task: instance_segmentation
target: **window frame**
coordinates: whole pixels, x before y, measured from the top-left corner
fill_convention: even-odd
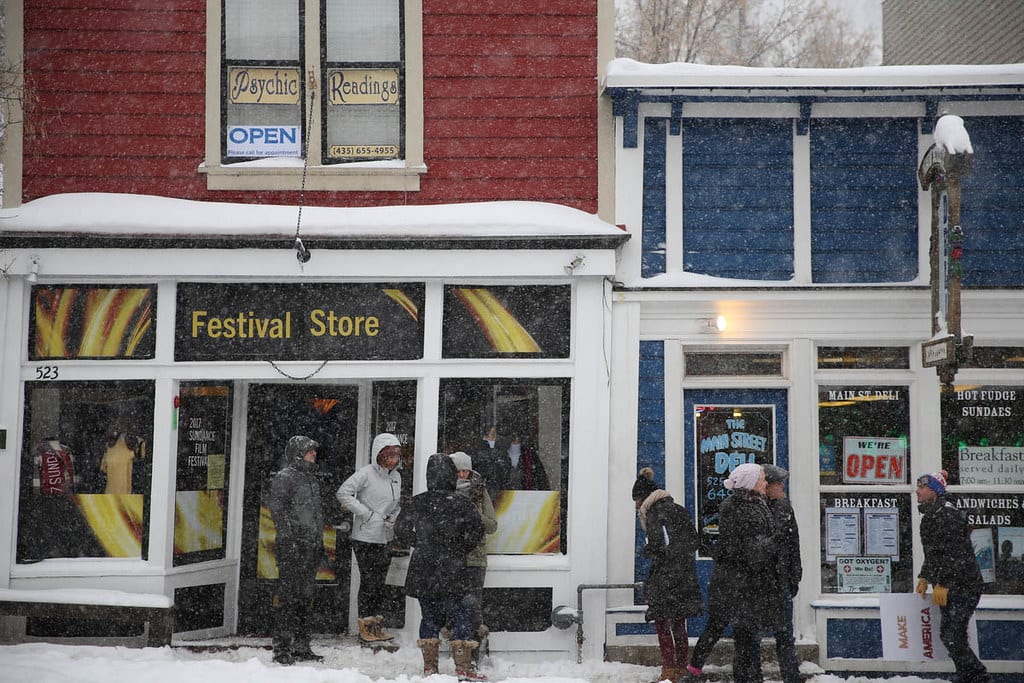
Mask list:
[[[419,191],[420,176],[427,171],[423,155],[423,59],[422,0],[402,0],[404,47],[404,107],[402,124],[405,158],[388,162],[370,161],[343,163],[324,163],[323,154],[324,144],[319,123],[310,129],[307,150],[308,166],[300,160],[287,159],[273,166],[264,160],[225,164],[221,155],[222,137],[222,0],[207,0],[206,71],[206,130],[205,159],[198,170],[207,176],[207,190],[353,191]],[[307,73],[324,74],[321,50],[321,0],[305,0],[303,56]],[[322,83],[314,107],[318,115],[322,112]],[[304,118],[308,104],[303,102]]]

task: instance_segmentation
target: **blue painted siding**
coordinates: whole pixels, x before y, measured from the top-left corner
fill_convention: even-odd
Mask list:
[[[724,277],[760,280],[790,280],[793,274],[793,215],[792,124],[791,120],[759,119],[683,119],[683,267],[685,271]]]
[[[665,244],[666,240],[666,198],[665,179],[667,119],[647,118],[644,125],[644,171],[643,184],[641,277],[649,277],[666,272]]]
[[[827,658],[881,659],[883,655],[881,620],[866,618],[835,619],[831,618],[827,620]],[[979,618],[977,622],[979,649],[979,657],[984,660],[1024,661],[1024,621],[984,620]]]
[[[665,478],[665,425],[664,402],[664,341],[640,341],[639,379],[637,468],[650,467],[655,471],[655,480],[664,486]],[[637,520],[635,526],[634,581],[645,580],[651,562],[642,556],[641,551],[645,540],[644,533]]]
[[[972,173],[963,179],[961,222],[965,233],[963,286],[1024,287],[1024,223],[1024,176],[1020,168],[1020,160],[1024,155],[1024,117],[971,117],[964,120],[964,126],[970,136],[974,153]]]
[[[810,127],[811,224],[812,276],[814,282],[829,283],[907,282],[917,277],[918,230],[917,193],[917,123],[915,119],[812,119]]]

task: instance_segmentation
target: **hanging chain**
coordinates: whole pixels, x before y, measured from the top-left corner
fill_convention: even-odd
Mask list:
[[[297,218],[294,245],[297,260],[303,264],[309,261],[311,256],[309,251],[305,248],[300,237],[302,214],[305,197],[305,188],[307,179],[309,162],[308,155],[310,131],[313,124],[314,103],[317,84],[315,72],[311,68],[308,75],[309,102],[305,128],[302,138],[302,148],[303,164],[299,195]]]

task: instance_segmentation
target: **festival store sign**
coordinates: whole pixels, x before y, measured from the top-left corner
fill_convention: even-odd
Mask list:
[[[719,505],[730,493],[724,483],[734,468],[745,463],[769,464],[774,462],[774,405],[740,406],[704,405],[695,407],[697,458],[697,511],[703,548],[709,536],[718,535]]]
[[[420,283],[383,284],[301,283],[178,283],[175,334],[175,361],[261,360],[405,360],[422,358],[424,285]]]

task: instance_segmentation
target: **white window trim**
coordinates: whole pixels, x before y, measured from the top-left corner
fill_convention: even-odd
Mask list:
[[[378,161],[331,165],[311,165],[305,169],[305,189],[312,191],[419,191],[421,175],[427,171],[423,156],[423,77],[422,0],[403,0],[405,28],[405,159],[383,162]],[[223,165],[220,152],[221,92],[221,0],[207,0],[206,53],[206,127],[205,161],[199,165],[198,171],[206,175],[208,190],[270,190],[297,191],[303,188],[304,169],[301,160],[285,160],[274,166],[266,160]],[[319,35],[318,0],[307,0],[306,35]],[[320,56],[315,41],[307,40],[304,47],[307,69],[320,73]],[[319,150],[321,138],[319,125],[310,128],[309,150]]]

